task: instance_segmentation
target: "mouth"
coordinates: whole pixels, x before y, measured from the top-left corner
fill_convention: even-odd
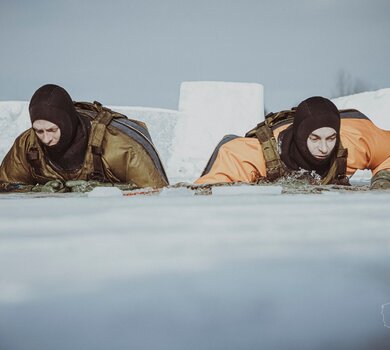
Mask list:
[[[328,155],[320,155],[322,156],[318,155],[316,156],[315,157],[315,158],[320,159],[324,159],[328,158]]]

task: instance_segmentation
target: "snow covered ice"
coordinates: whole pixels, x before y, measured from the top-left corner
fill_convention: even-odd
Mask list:
[[[36,350],[177,349],[243,349],[358,350],[387,349],[390,342],[390,329],[384,326],[382,306],[390,302],[390,238],[389,193],[362,191],[343,193],[335,191],[324,194],[277,194],[281,188],[270,186],[274,193],[253,193],[255,187],[220,188],[222,195],[194,195],[193,191],[184,188],[148,195],[114,196],[105,188],[101,197],[75,194],[54,194],[47,198],[36,198],[43,195],[4,194],[0,198],[0,349]],[[182,136],[176,134],[180,117],[185,119],[185,112],[118,106],[114,108],[136,119],[157,118],[149,125],[154,142],[162,144],[161,152],[169,164],[176,143]],[[15,137],[28,126],[27,103],[1,102],[1,143],[2,157]],[[385,127],[390,113],[389,88],[375,92],[355,95],[336,100],[338,107],[355,99],[360,109],[379,125]],[[365,175],[354,181],[364,184]]]
[[[389,329],[382,325],[381,305],[390,301],[390,285],[387,277],[390,271],[389,206],[388,193],[357,192],[350,195],[329,196],[317,195],[147,196],[100,198],[74,198],[70,196],[59,198],[1,199],[0,290],[0,341],[3,349],[199,349],[329,349],[329,344],[337,338],[337,345],[331,349],[384,349],[389,340]]]

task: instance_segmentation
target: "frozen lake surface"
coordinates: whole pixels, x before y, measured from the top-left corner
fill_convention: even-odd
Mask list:
[[[390,344],[390,288],[390,193],[362,191],[352,192],[334,191],[312,194],[281,194],[281,189],[275,186],[264,188],[217,188],[212,196],[194,196],[191,191],[183,188],[151,196],[105,197],[67,194],[46,198],[36,195],[0,194],[0,350],[276,350],[389,350]],[[171,110],[118,106],[113,108],[148,123],[153,139],[160,151],[172,184],[178,181],[191,181],[198,177],[216,144],[224,134],[234,132],[241,134],[262,119],[263,93],[261,86],[241,85],[243,93],[231,90],[239,85],[213,83],[205,85],[208,98],[204,99],[203,83],[184,84],[178,110]],[[338,108],[358,108],[382,128],[390,129],[389,109],[390,88],[334,99]],[[26,102],[0,101],[0,160],[5,155],[17,135],[30,126]],[[368,171],[354,175],[355,181],[368,183],[371,175]]]
[[[0,350],[155,349],[257,349],[303,350],[324,349],[390,349],[390,328],[385,327],[381,310],[382,305],[390,302],[390,196],[388,192],[364,192],[282,195],[271,191],[260,194],[194,196],[184,191],[178,191],[172,195],[97,198],[63,195],[59,198],[31,198],[20,200],[20,195],[0,195]]]

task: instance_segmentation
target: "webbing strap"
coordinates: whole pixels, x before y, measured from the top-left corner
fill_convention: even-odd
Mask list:
[[[97,110],[98,108],[98,113],[95,119],[92,123],[90,142],[91,151],[93,159],[93,170],[89,177],[90,180],[94,180],[104,182],[108,181],[104,171],[103,163],[101,157],[103,152],[102,145],[103,140],[107,127],[115,116],[115,113],[109,112],[111,111],[104,110],[100,104],[96,104]]]
[[[278,153],[277,148],[276,140],[271,129],[270,129],[266,123],[265,123],[259,127],[255,133],[261,145],[265,161],[266,169],[266,175],[267,179],[271,181],[275,180],[281,176],[285,175],[285,168],[282,162]]]
[[[321,184],[325,185],[329,184],[350,185],[348,178],[346,175],[347,165],[348,149],[343,147],[340,141],[339,147],[336,153],[336,157],[327,175],[321,180]]]
[[[39,159],[39,152],[37,148],[33,147],[29,149],[26,156],[27,160],[34,171],[36,175],[40,176],[41,175],[42,175],[41,167]]]

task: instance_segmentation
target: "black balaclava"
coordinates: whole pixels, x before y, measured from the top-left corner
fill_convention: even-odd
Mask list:
[[[280,134],[279,138],[281,145],[281,158],[288,168],[292,170],[297,170],[300,168],[311,171],[312,170],[316,171],[320,176],[325,176],[329,170],[339,145],[340,139],[340,114],[336,106],[329,100],[325,98],[316,96],[307,99],[300,103],[296,110],[293,124]],[[323,127],[329,127],[335,129],[337,136],[336,144],[332,152],[326,159],[317,159],[311,154],[307,146],[307,140],[309,136],[313,131]]]
[[[80,168],[84,160],[87,147],[90,127],[90,123],[78,114],[69,95],[66,90],[59,86],[51,84],[47,84],[38,89],[32,97],[29,106],[30,119],[32,124],[37,120],[45,120],[53,123],[57,125],[61,132],[60,138],[57,144],[53,146],[43,146],[44,151],[48,159],[58,167],[64,170],[74,170]]]

